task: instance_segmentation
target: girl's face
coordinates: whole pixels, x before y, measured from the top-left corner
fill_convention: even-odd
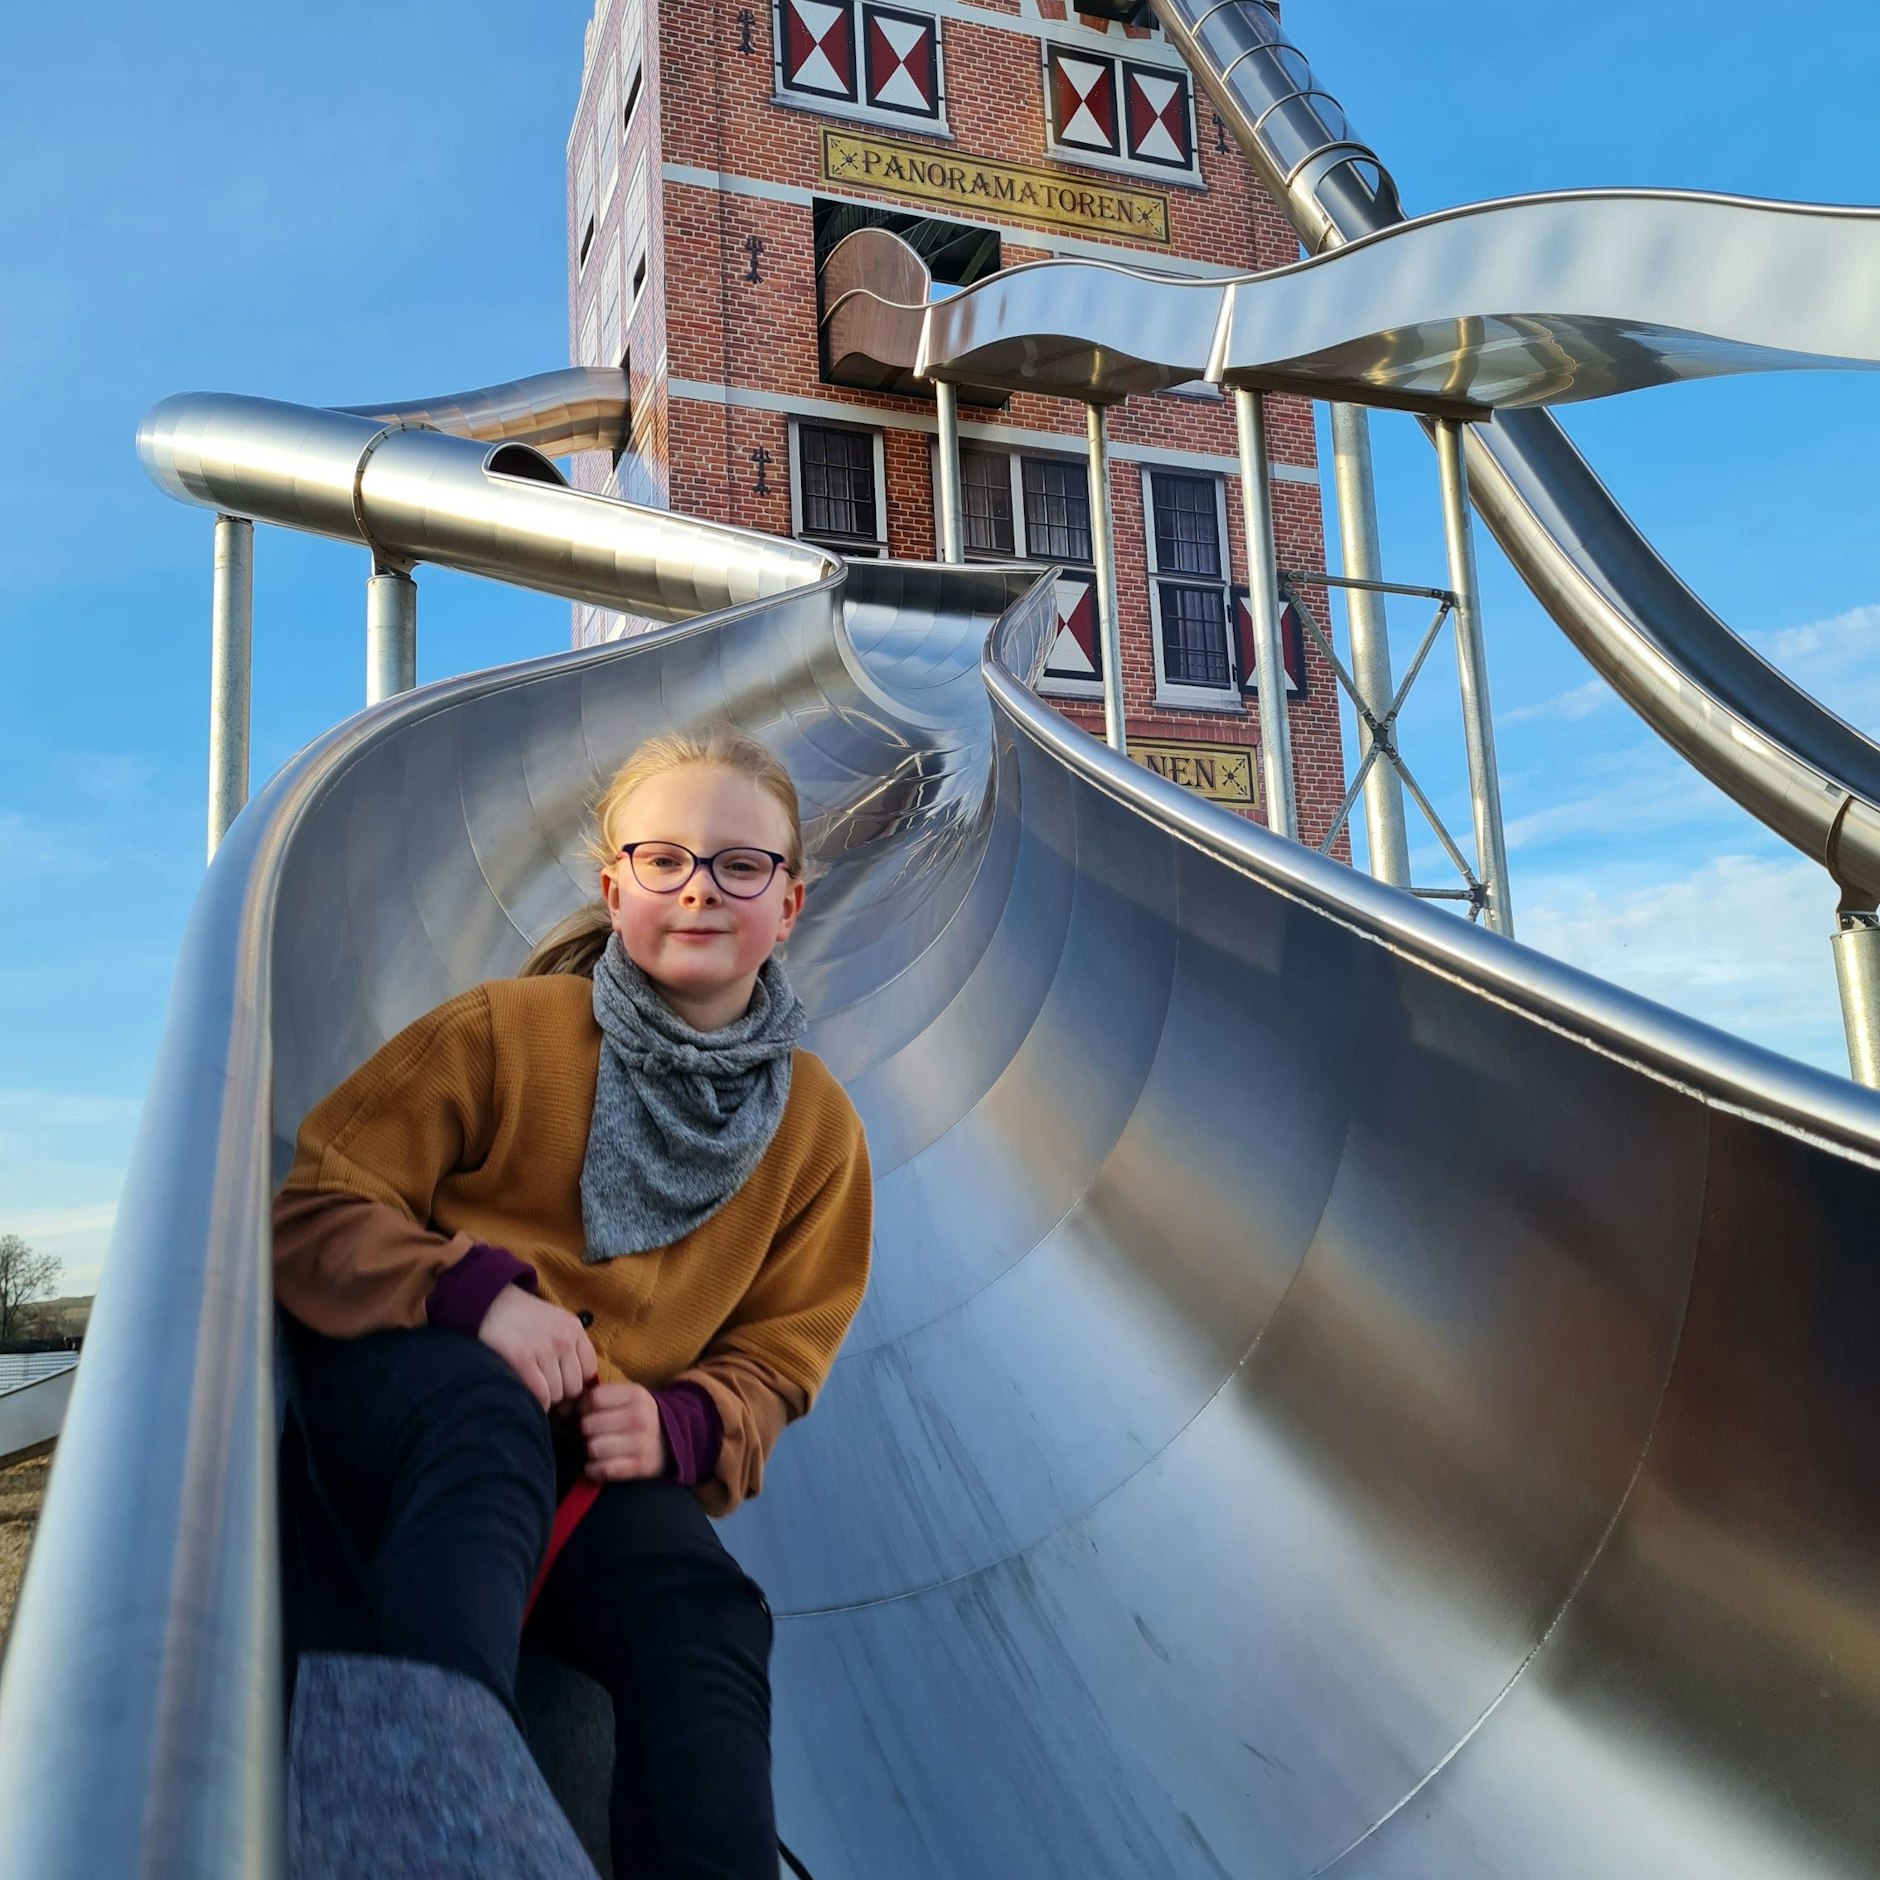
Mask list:
[[[613,926],[630,958],[652,979],[675,1012],[697,1030],[714,1030],[732,1022],[747,1010],[757,975],[775,947],[789,937],[804,899],[803,884],[780,867],[762,893],[746,900],[724,893],[708,868],[699,867],[677,892],[660,893],[641,885],[625,857],[602,870],[602,888]],[[752,778],[738,771],[688,764],[650,778],[616,809],[609,835],[615,847],[642,842],[676,843],[702,857],[740,846],[787,854],[791,833],[784,808]]]

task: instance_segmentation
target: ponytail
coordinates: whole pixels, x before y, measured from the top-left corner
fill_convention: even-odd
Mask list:
[[[606,903],[597,899],[556,923],[536,944],[518,973],[519,978],[563,974],[592,977],[613,930]]]

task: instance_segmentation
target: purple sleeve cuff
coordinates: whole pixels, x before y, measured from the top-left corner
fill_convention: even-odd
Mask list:
[[[652,1391],[671,1461],[665,1477],[693,1487],[711,1477],[722,1443],[722,1421],[712,1397],[701,1385],[683,1382]]]
[[[475,1337],[491,1305],[506,1286],[514,1283],[533,1293],[538,1289],[536,1271],[501,1247],[477,1241],[459,1261],[441,1273],[425,1300],[428,1323]]]

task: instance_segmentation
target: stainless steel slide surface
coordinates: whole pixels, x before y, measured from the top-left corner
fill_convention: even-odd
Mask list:
[[[1736,1043],[1421,905],[1196,800],[1078,734],[1028,691],[1052,617],[1049,585],[1024,572],[855,562],[644,638],[442,683],[367,710],[298,757],[236,821],[203,887],[0,1692],[0,1810],[17,1874],[272,1872],[281,1852],[267,1198],[302,1110],[401,1024],[465,984],[515,970],[530,940],[588,893],[577,849],[595,783],[653,728],[727,714],[774,743],[803,787],[821,874],[790,957],[821,1051],[863,1111],[878,1179],[877,1266],[869,1298],[816,1413],[784,1438],[766,1494],[726,1527],[778,1610],[776,1765],[784,1835],[817,1880],[1347,1876],[1849,1876],[1879,1871],[1880,1581],[1879,1096]],[[617,546],[620,607],[672,580],[638,539],[675,523],[476,460],[465,513],[493,512],[538,528]],[[696,524],[694,589],[762,563],[763,542]],[[421,551],[475,552],[440,494]],[[324,452],[322,423],[230,406],[217,422],[303,425]],[[210,503],[265,492],[225,455]]]
[[[1598,189],[1471,204],[1395,225],[1279,269],[1223,280],[1182,280],[1102,261],[1052,260],[1015,265],[918,309],[890,297],[906,290],[907,252],[874,234],[849,263],[860,278],[847,297],[869,308],[875,343],[917,347],[921,372],[977,385],[1112,398],[1204,378],[1475,420],[1520,407],[1569,403],[1684,380],[1757,370],[1880,368],[1880,339],[1870,310],[1880,297],[1880,210],[1831,208],[1684,192]],[[839,303],[830,321],[863,330]],[[1814,297],[1797,297],[1796,281],[1819,284]]]
[[[1547,412],[1507,411],[1469,430],[1469,478],[1475,504],[1522,578],[1596,670],[1681,754],[1783,838],[1826,863],[1854,902],[1871,907],[1880,895],[1880,749],[1765,663],[1687,588],[1649,545]],[[1152,10],[1256,169],[1314,254],[1389,229],[1403,220],[1395,184],[1261,0],[1150,0]],[[1633,252],[1641,282],[1676,253]],[[1785,281],[1797,304],[1832,286],[1810,279],[1806,288]],[[1735,274],[1735,256],[1707,272]]]

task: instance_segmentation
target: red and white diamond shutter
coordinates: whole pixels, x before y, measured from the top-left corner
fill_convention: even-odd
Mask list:
[[[1248,696],[1257,695],[1256,657],[1248,588],[1242,585],[1232,587],[1233,616],[1241,691]],[[1305,690],[1303,621],[1291,602],[1279,595],[1281,643],[1289,697],[1302,697]]]
[[[1136,162],[1174,170],[1190,170],[1193,166],[1192,124],[1189,83],[1186,74],[1166,68],[1124,62],[1121,68],[1127,157]]]
[[[1100,682],[1102,675],[1101,643],[1099,634],[1094,580],[1090,577],[1064,573],[1056,582],[1056,631],[1043,673],[1045,681]]]
[[[1047,92],[1052,138],[1056,144],[1074,150],[1090,150],[1113,156],[1120,155],[1114,62],[1106,58],[1080,56],[1051,46],[1047,51]]]
[[[865,102],[874,107],[936,120],[940,113],[939,59],[936,21],[932,17],[887,6],[864,4],[861,9]]]
[[[853,0],[779,0],[779,42],[781,83],[784,89],[854,101],[857,94]]]

